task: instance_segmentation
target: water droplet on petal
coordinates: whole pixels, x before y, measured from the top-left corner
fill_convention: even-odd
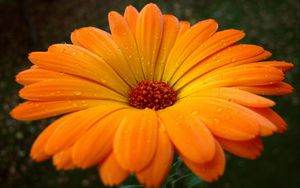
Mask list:
[[[217,110],[217,112],[222,112],[224,110],[220,107],[218,107]]]
[[[193,111],[192,114],[194,116],[198,115],[199,112],[196,110],[197,111]]]
[[[81,95],[83,93],[79,91],[75,91],[74,94],[77,96]]]
[[[72,55],[76,55],[78,53],[74,51],[73,50]]]
[[[220,119],[216,118],[215,118],[212,120],[216,123],[214,124],[219,124],[220,123]]]

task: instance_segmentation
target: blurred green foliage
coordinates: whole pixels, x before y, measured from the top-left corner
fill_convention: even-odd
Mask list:
[[[27,55],[30,51],[39,50],[46,50],[49,45],[54,43],[69,42],[69,34],[76,28],[89,25],[96,26],[108,31],[107,13],[111,10],[123,11],[127,4],[131,4],[139,9],[150,1],[144,0],[54,0],[0,0],[0,9],[1,15],[0,26],[0,46],[1,50],[0,59],[0,164],[0,188],[16,187],[20,188],[47,187],[103,187],[98,178],[96,168],[85,170],[62,171],[57,172],[49,161],[38,164],[30,160],[28,155],[30,147],[37,135],[52,120],[46,120],[35,122],[19,122],[11,119],[8,113],[20,100],[17,95],[19,87],[14,80],[14,74],[30,66]],[[295,188],[300,186],[299,179],[299,119],[300,115],[299,100],[299,19],[299,0],[293,0],[280,1],[276,0],[226,0],[166,0],[162,1],[152,1],[158,4],[165,13],[174,14],[182,20],[188,20],[194,23],[199,20],[213,18],[219,22],[220,29],[233,28],[244,30],[248,36],[241,42],[261,45],[273,53],[272,59],[289,61],[296,65],[295,69],[287,75],[287,81],[295,87],[295,92],[288,96],[272,98],[278,103],[274,109],[280,113],[289,124],[289,129],[285,134],[272,136],[264,139],[265,149],[261,157],[254,161],[242,159],[229,155],[225,175],[217,182],[210,184],[204,183],[193,175],[182,163],[180,159],[176,160],[164,187],[197,187],[242,188],[262,187],[267,188]],[[130,177],[122,187],[127,188],[140,187],[134,177]]]

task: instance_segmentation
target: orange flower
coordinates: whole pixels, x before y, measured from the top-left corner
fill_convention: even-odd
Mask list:
[[[213,19],[203,20],[192,26],[187,22],[178,20],[172,15],[163,15],[155,4],[148,4],[139,12],[132,6],[127,7],[123,16],[114,11],[109,13],[109,22],[111,34],[93,27],[86,27],[74,31],[71,36],[72,44],[57,44],[50,46],[47,52],[34,52],[29,55],[29,59],[34,65],[29,69],[18,74],[16,80],[25,87],[19,91],[20,97],[28,100],[12,110],[11,115],[17,120],[36,120],[65,114],[48,126],[39,136],[32,147],[30,156],[38,162],[51,158],[57,169],[87,168],[99,164],[99,175],[106,185],[119,185],[130,173],[134,173],[140,182],[148,187],[159,187],[167,175],[173,159],[174,151],[178,153],[186,164],[197,176],[207,181],[213,181],[223,174],[225,166],[225,159],[223,149],[238,156],[253,159],[260,155],[263,148],[260,137],[270,135],[276,132],[285,132],[286,125],[285,121],[270,108],[276,103],[259,95],[282,95],[292,92],[293,88],[283,81],[285,72],[293,67],[292,64],[280,61],[261,61],[271,56],[271,53],[256,45],[234,44],[245,36],[242,31],[232,29],[217,31],[218,25]]]

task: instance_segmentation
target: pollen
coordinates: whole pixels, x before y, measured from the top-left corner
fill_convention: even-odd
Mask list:
[[[142,81],[130,90],[128,97],[129,105],[139,109],[150,108],[150,109],[159,110],[173,105],[176,101],[176,93],[170,86],[163,82],[159,81]]]

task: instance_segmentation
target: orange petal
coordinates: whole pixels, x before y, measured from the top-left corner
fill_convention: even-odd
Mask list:
[[[237,86],[236,88],[250,92],[255,94],[266,95],[285,95],[293,92],[293,87],[290,85],[284,82],[279,82],[277,83],[264,85],[250,86]]]
[[[284,72],[286,72],[292,69],[295,66],[291,63],[286,62],[282,61],[267,61],[263,62],[257,62],[264,65],[265,65],[274,67],[279,69],[283,71]]]
[[[91,99],[108,99],[122,102],[126,102],[127,100],[125,97],[110,89],[99,84],[84,79],[76,78],[71,79],[50,79],[26,86],[20,90],[19,95],[23,98],[28,100],[39,101],[51,101],[68,100]]]
[[[215,148],[214,139],[210,132],[204,124],[199,119],[192,116],[181,111],[181,109],[174,106],[158,112],[161,119],[166,128],[167,132],[176,148],[185,156],[192,161],[199,163],[202,163],[211,160],[215,152]]]
[[[201,119],[212,132],[215,135],[224,138],[232,140],[247,140],[253,138],[258,135],[269,135],[276,131],[276,126],[270,121],[264,117],[248,108],[243,106],[227,100],[209,97],[194,97],[188,99],[182,100],[177,102],[177,105],[183,105],[177,108],[184,109],[185,113],[189,114],[193,114]]]
[[[162,38],[160,49],[157,60],[155,68],[154,76],[154,80],[161,80],[161,77],[165,67],[165,63],[169,55],[170,50],[172,49],[176,39],[178,31],[179,31],[179,23],[176,17],[175,17],[171,15],[164,15],[163,18],[163,24],[164,22],[163,29],[164,27]]]
[[[219,177],[223,175],[225,169],[225,165],[226,161],[225,156],[223,150],[217,141],[215,141],[216,145],[216,151],[214,156],[212,160],[208,162],[201,164],[199,164],[189,160],[189,159],[182,155],[183,154],[180,155],[184,162],[190,170],[200,178],[204,180],[205,181],[209,182],[217,180]]]
[[[199,22],[190,28],[190,29],[181,36],[175,44],[171,51],[168,59],[166,63],[165,71],[162,80],[168,83],[175,72],[178,67],[183,63],[185,59],[193,53],[195,49],[205,41],[213,34],[214,34],[217,29],[218,25],[214,20],[210,19]]]
[[[105,105],[111,102],[112,101],[98,100],[73,100],[71,101],[62,101],[40,102],[36,102],[30,101],[22,103],[15,107],[10,113],[10,114],[14,119],[21,120],[35,120],[42,119],[59,115],[86,109],[92,107],[100,105]],[[121,104],[123,103],[118,103]]]
[[[181,36],[182,37],[184,34],[185,33],[190,29],[190,22],[186,21],[180,21],[179,24],[179,29],[178,34],[176,38],[176,42],[175,42],[176,44],[179,40]]]
[[[71,154],[72,152],[72,147],[70,147],[58,153],[53,156],[53,163],[57,170],[71,170],[71,169],[75,168],[75,166],[72,160]]]
[[[269,108],[251,108],[252,110],[261,115],[265,117],[273,123],[277,128],[277,132],[282,133],[286,131],[287,129],[287,124],[276,112]]]
[[[136,81],[130,68],[120,49],[113,39],[112,39],[110,34],[104,31],[94,27],[84,27],[72,32],[71,37],[73,44],[81,46],[99,56],[117,72],[120,77],[126,81],[126,82],[132,86],[136,85]]]
[[[137,81],[145,80],[144,79],[144,75],[142,67],[140,62],[140,58],[135,38],[134,34],[131,30],[130,26],[132,26],[133,25],[128,25],[129,23],[118,13],[113,11],[109,13],[109,22],[110,28],[112,35],[113,40],[115,41],[120,48],[126,59],[130,68],[134,74],[135,77]],[[134,19],[136,18],[131,18]]]
[[[248,65],[241,65],[211,72],[205,75],[190,83],[181,90],[178,97],[180,98],[188,95],[199,90],[208,88],[217,87],[245,86],[254,85],[262,85],[274,83],[279,82],[284,79],[284,74],[277,68],[261,66],[262,67],[252,66]]]
[[[253,57],[263,53],[265,51],[262,47],[254,45],[240,44],[242,45],[235,45],[227,48],[217,53],[202,61],[194,67],[179,80],[177,82],[173,88],[177,89],[181,88],[197,78],[198,78],[204,74],[208,73],[220,67],[222,67],[226,65],[238,62],[246,62]],[[207,56],[209,52],[209,50],[203,52]],[[189,64],[189,62],[186,63]],[[205,41],[208,42],[210,41]]]
[[[119,164],[116,159],[115,155],[113,153],[108,156],[108,157],[101,165],[98,170],[99,174],[100,177],[104,184],[108,186],[115,186],[121,184],[126,178],[129,174],[129,172],[123,169]]]
[[[17,74],[16,79],[17,82],[23,85],[27,85],[36,83],[42,81],[52,79],[71,79],[75,77],[68,74],[61,73],[54,71],[47,70],[39,68],[31,68],[26,70],[25,70]]]
[[[189,70],[196,65],[209,56],[229,46],[243,38],[245,34],[241,31],[232,29],[227,29],[229,30],[220,31],[218,32],[213,35],[195,50],[182,64],[178,69],[174,75],[170,83],[170,85],[172,85]]]
[[[31,62],[40,67],[44,69],[48,69],[54,71],[61,72],[74,75],[95,81],[103,85],[105,85],[118,91],[125,94],[127,93],[129,87],[117,74],[103,59],[89,51],[81,47],[75,45],[63,44],[57,44],[49,47],[47,52],[36,52],[30,53],[29,58]]]
[[[218,141],[225,150],[237,156],[249,159],[256,159],[261,153],[263,149],[263,144],[260,138],[258,137],[255,138],[250,140],[238,141],[234,141],[221,138],[217,138]]]
[[[51,157],[51,156],[45,153],[44,147],[46,144],[49,138],[53,133],[56,129],[58,125],[60,125],[62,121],[64,121],[65,118],[59,118],[59,119],[55,121],[42,131],[34,142],[31,148],[30,155],[31,158],[36,161],[43,161]]]
[[[153,159],[150,164],[146,168],[141,171],[137,173],[137,177],[140,183],[146,185],[146,187],[160,187],[160,186],[166,177],[168,173],[173,160],[174,151],[173,146],[167,134],[163,124],[161,122],[158,134],[158,139],[157,148],[154,156]]]
[[[119,105],[111,104],[111,105],[96,107],[82,111],[77,112],[66,116],[67,120],[60,124],[53,133],[47,142],[45,148],[45,152],[50,155],[52,155],[65,149],[71,146],[87,131],[100,119],[106,115],[123,107]]]
[[[214,135],[224,138],[235,140],[247,140],[253,138],[259,134],[259,126],[257,122],[255,122],[255,116],[252,111],[242,106],[226,100],[214,98],[206,97],[189,97],[189,99],[183,99],[179,101],[175,104],[177,108],[182,109],[186,114],[190,114],[201,119]]]
[[[141,59],[142,68],[145,75],[145,80],[149,80],[153,79],[154,73],[154,69],[156,62],[157,57],[159,53],[161,40],[162,40],[163,24],[163,18],[160,9],[154,4],[150,3],[145,6],[141,11],[138,18],[136,26],[136,41],[138,46],[139,52]]]
[[[128,6],[127,6],[124,13],[124,17],[128,24],[130,29],[133,34],[134,35],[135,35],[136,29],[136,25],[139,14],[139,13],[136,9],[136,8],[130,5]]]
[[[147,109],[142,110],[134,109],[130,109],[124,114],[124,118],[119,127],[114,138],[114,142],[113,147],[117,160],[122,167],[128,171],[135,172],[139,171],[148,165],[153,158],[157,147],[157,143],[158,129],[157,119],[155,111],[145,108]]]
[[[242,105],[252,107],[268,107],[276,105],[273,101],[268,99],[239,89],[234,88],[230,88],[222,87],[220,88],[215,88],[202,90],[191,95],[192,96],[204,96],[220,98],[229,100]]]
[[[112,149],[113,138],[116,131],[122,119],[123,113],[122,115],[122,110],[120,110],[108,115],[96,123],[74,144],[72,152],[72,156],[74,163],[78,166],[82,168],[87,168],[100,162],[101,161],[111,153]]]

